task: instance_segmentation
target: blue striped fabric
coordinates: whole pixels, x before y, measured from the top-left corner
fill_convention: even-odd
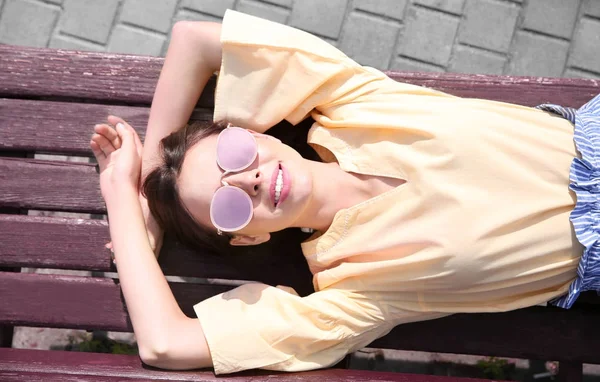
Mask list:
[[[558,105],[546,104],[538,106],[539,109],[557,114],[571,121],[575,125],[574,140],[581,157],[573,160],[570,171],[570,189],[575,192],[577,198],[576,205],[570,216],[577,239],[585,248],[577,269],[577,277],[570,286],[567,294],[551,301],[551,304],[564,308],[570,308],[578,297],[581,292],[591,290],[600,291],[600,94],[578,110],[562,107]]]

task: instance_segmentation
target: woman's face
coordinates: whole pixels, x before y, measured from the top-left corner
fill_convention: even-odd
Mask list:
[[[278,231],[293,226],[304,211],[310,199],[312,188],[312,175],[305,159],[294,149],[274,139],[270,139],[263,135],[254,133],[259,152],[254,162],[245,169],[222,177],[224,171],[217,165],[217,134],[204,138],[187,152],[178,181],[178,186],[183,203],[197,221],[206,227],[216,230],[210,220],[210,205],[214,192],[222,186],[221,179],[231,186],[239,187],[249,195],[253,204],[253,218],[247,226],[233,233],[244,236],[256,236]],[[279,203],[275,205],[273,201],[275,194],[271,191],[280,168],[284,171],[284,184]]]

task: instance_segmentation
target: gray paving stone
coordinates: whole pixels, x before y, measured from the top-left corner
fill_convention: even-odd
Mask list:
[[[570,38],[577,18],[577,14],[579,7],[580,0],[529,0],[525,10],[525,15],[523,23],[523,28],[541,32],[560,37]]]
[[[378,19],[358,13],[353,12],[346,21],[339,48],[349,56],[361,64],[374,67],[380,69],[387,69],[393,52],[390,48],[394,46],[400,28],[399,24]]]
[[[64,7],[64,11],[61,17],[61,31],[96,42],[104,44],[108,39],[119,2],[119,0],[105,0],[101,1],[93,0],[65,0]]]
[[[291,8],[293,4],[293,0],[264,0],[265,2],[279,5],[285,7]]]
[[[568,52],[569,44],[563,41],[540,35],[529,32],[517,32],[514,45],[514,50],[512,59],[509,65],[508,74],[516,75],[560,77],[562,75]]]
[[[146,0],[125,0],[120,16],[120,21],[129,23],[160,32],[166,33],[170,30],[172,18],[177,4],[177,0],[163,0],[150,3]]]
[[[600,21],[587,19],[582,19],[580,22],[572,43],[573,45],[572,51],[570,56],[569,65],[595,72],[600,72]]]
[[[448,12],[457,14],[461,14],[464,7],[464,0],[414,0],[415,3],[430,7],[439,9]]]
[[[183,9],[177,12],[173,19],[173,23],[184,20],[191,21],[201,21],[220,22],[222,21],[222,17],[200,13],[193,11]],[[170,41],[170,33],[167,36],[167,41],[163,45],[161,53],[162,56],[166,55]]]
[[[123,25],[117,25],[111,35],[110,42],[108,46],[108,51],[118,53],[122,53],[148,55],[157,56],[161,54],[162,48],[167,38],[165,37],[135,28]]]
[[[60,4],[59,5],[63,3],[63,0],[45,0],[48,2],[56,4]]]
[[[422,72],[445,72],[442,68],[432,65],[404,58],[396,58],[391,64],[389,69],[397,71]]]
[[[178,21],[186,20],[193,21],[201,21],[222,22],[222,16],[209,15],[201,13],[185,10],[181,10],[176,13],[174,19],[174,23]]]
[[[584,72],[576,69],[570,68],[565,71],[564,76],[564,77],[569,78],[574,78],[595,79],[600,79],[600,74],[596,74],[588,72]]]
[[[201,12],[210,14],[222,17],[227,9],[234,9],[235,0],[185,0],[181,3],[181,7],[187,8]]]
[[[496,54],[474,48],[463,46],[457,46],[455,50],[448,69],[451,72],[481,74],[494,74],[498,75],[502,74],[506,58],[504,55]]]
[[[404,17],[404,13],[408,0],[354,0],[353,4],[354,8],[378,14],[395,19],[400,20]]]
[[[321,0],[302,0],[294,2],[289,23],[293,26],[322,36],[337,39],[344,21],[345,11],[348,0],[328,0],[325,2]]]
[[[247,0],[240,0],[236,7],[238,11],[266,19],[280,23],[285,24],[288,18],[290,12],[280,7],[275,6],[255,1]]]
[[[400,54],[439,65],[445,66],[448,62],[459,23],[458,18],[430,10],[412,7],[408,10],[405,30],[401,37],[401,45]]]
[[[49,48],[60,49],[76,50],[87,51],[104,51],[105,47],[101,45],[98,45],[90,43],[89,42],[76,39],[70,36],[65,36],[57,35],[52,37],[48,46]]]
[[[520,10],[518,6],[510,3],[503,3],[492,0],[469,0],[466,5],[465,14],[465,19],[459,33],[459,41],[466,44],[501,52],[507,52],[509,48],[516,24],[518,15]]]
[[[40,47],[46,47],[59,13],[59,9],[57,7],[37,2],[24,0],[6,0],[0,20],[0,43]]]
[[[583,8],[584,10],[584,14],[596,17],[600,17],[600,1],[596,0],[584,0],[584,4]]]

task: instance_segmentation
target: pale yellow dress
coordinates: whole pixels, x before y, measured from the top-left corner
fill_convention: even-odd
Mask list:
[[[316,121],[308,137],[325,161],[337,160],[344,171],[406,179],[405,185],[336,214],[332,226],[301,246],[314,277],[315,294],[301,298],[288,289],[256,284],[246,285],[196,304],[195,310],[204,330],[217,375],[254,368],[294,371],[320,368],[334,364],[348,353],[363,347],[402,323],[436,318],[458,312],[498,312],[540,304],[565,293],[575,276],[582,249],[574,236],[569,217],[576,198],[569,190],[569,167],[576,154],[570,122],[527,107],[484,100],[458,98],[435,90],[392,81],[378,70],[358,65],[337,49],[315,37],[295,29],[231,11],[226,12],[221,36],[223,59],[216,92],[215,120],[226,120],[237,125],[262,131],[284,119],[296,124],[309,114]]]

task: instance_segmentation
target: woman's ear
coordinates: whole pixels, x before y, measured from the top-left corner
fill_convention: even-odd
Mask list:
[[[245,246],[258,245],[266,242],[270,240],[270,233],[255,235],[250,236],[246,235],[236,235],[230,239],[230,245],[237,246]]]

